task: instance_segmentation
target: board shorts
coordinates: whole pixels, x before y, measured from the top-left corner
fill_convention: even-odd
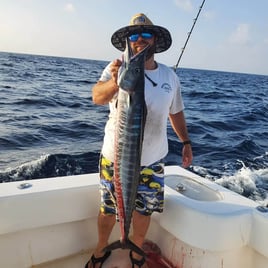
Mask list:
[[[140,174],[140,180],[137,193],[135,210],[143,215],[150,216],[154,212],[163,212],[164,198],[164,165],[161,160],[149,166],[142,166]],[[100,160],[99,166],[100,172],[100,185],[101,201],[100,212],[104,214],[113,214],[117,215],[116,202],[115,190],[113,180],[113,174],[114,172],[113,163],[109,160],[101,155]]]

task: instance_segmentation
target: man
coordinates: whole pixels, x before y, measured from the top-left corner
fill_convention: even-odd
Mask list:
[[[172,42],[170,34],[168,30],[160,26],[153,25],[149,18],[143,14],[137,14],[130,20],[130,25],[122,28],[115,32],[111,39],[113,45],[122,52],[125,48],[125,38],[129,38],[131,48],[135,54],[142,50],[148,45],[150,45],[145,64],[145,98],[147,109],[147,113],[142,150],[141,161],[141,174],[136,203],[136,207],[133,213],[133,235],[131,239],[137,246],[142,247],[150,222],[150,217],[153,212],[163,212],[164,187],[163,164],[161,160],[167,155],[168,151],[167,128],[168,117],[175,132],[184,145],[182,152],[182,163],[184,167],[188,167],[192,161],[192,151],[183,111],[184,107],[181,96],[179,79],[173,70],[162,64],[156,62],[153,54],[165,51],[170,47]],[[121,61],[117,59],[112,62],[105,68],[99,81],[92,89],[93,103],[103,105],[109,103],[110,112],[108,120],[105,127],[105,133],[100,162],[100,174],[101,206],[98,218],[98,234],[99,238],[98,243],[90,260],[85,267],[91,268],[93,267],[97,268],[101,267],[104,261],[110,256],[111,252],[103,253],[102,249],[108,245],[108,240],[116,220],[116,204],[113,181],[114,139],[116,111],[116,101],[118,89],[117,79]],[[139,267],[143,268],[147,267],[145,260],[143,257],[134,252],[130,252],[130,259],[133,268]]]

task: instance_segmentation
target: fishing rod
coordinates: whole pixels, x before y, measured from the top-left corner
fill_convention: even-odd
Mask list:
[[[185,43],[181,51],[181,53],[178,60],[176,65],[174,67],[175,72],[177,68],[181,59],[183,54],[188,42],[194,28],[200,13],[202,9],[205,2],[205,0],[203,0],[203,1],[200,7],[199,6],[199,10],[196,17],[195,16],[194,22],[191,28],[190,32],[188,32],[188,35]]]

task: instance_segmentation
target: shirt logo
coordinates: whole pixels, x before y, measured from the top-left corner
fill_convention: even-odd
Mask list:
[[[165,84],[162,84],[161,88],[164,89],[165,92],[170,93],[172,90],[171,86],[167,83],[163,83]]]

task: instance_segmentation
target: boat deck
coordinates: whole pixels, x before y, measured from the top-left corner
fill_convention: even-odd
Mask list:
[[[85,265],[89,259],[92,253],[92,251],[90,252],[83,252],[53,261],[32,266],[32,268],[84,268]],[[129,250],[114,250],[113,253],[102,266],[104,268],[126,268],[131,267],[128,254],[129,254]]]
[[[37,265],[32,266],[32,268],[83,268],[90,257],[90,253],[86,252],[81,252],[74,255],[69,256],[45,263],[44,263]]]

